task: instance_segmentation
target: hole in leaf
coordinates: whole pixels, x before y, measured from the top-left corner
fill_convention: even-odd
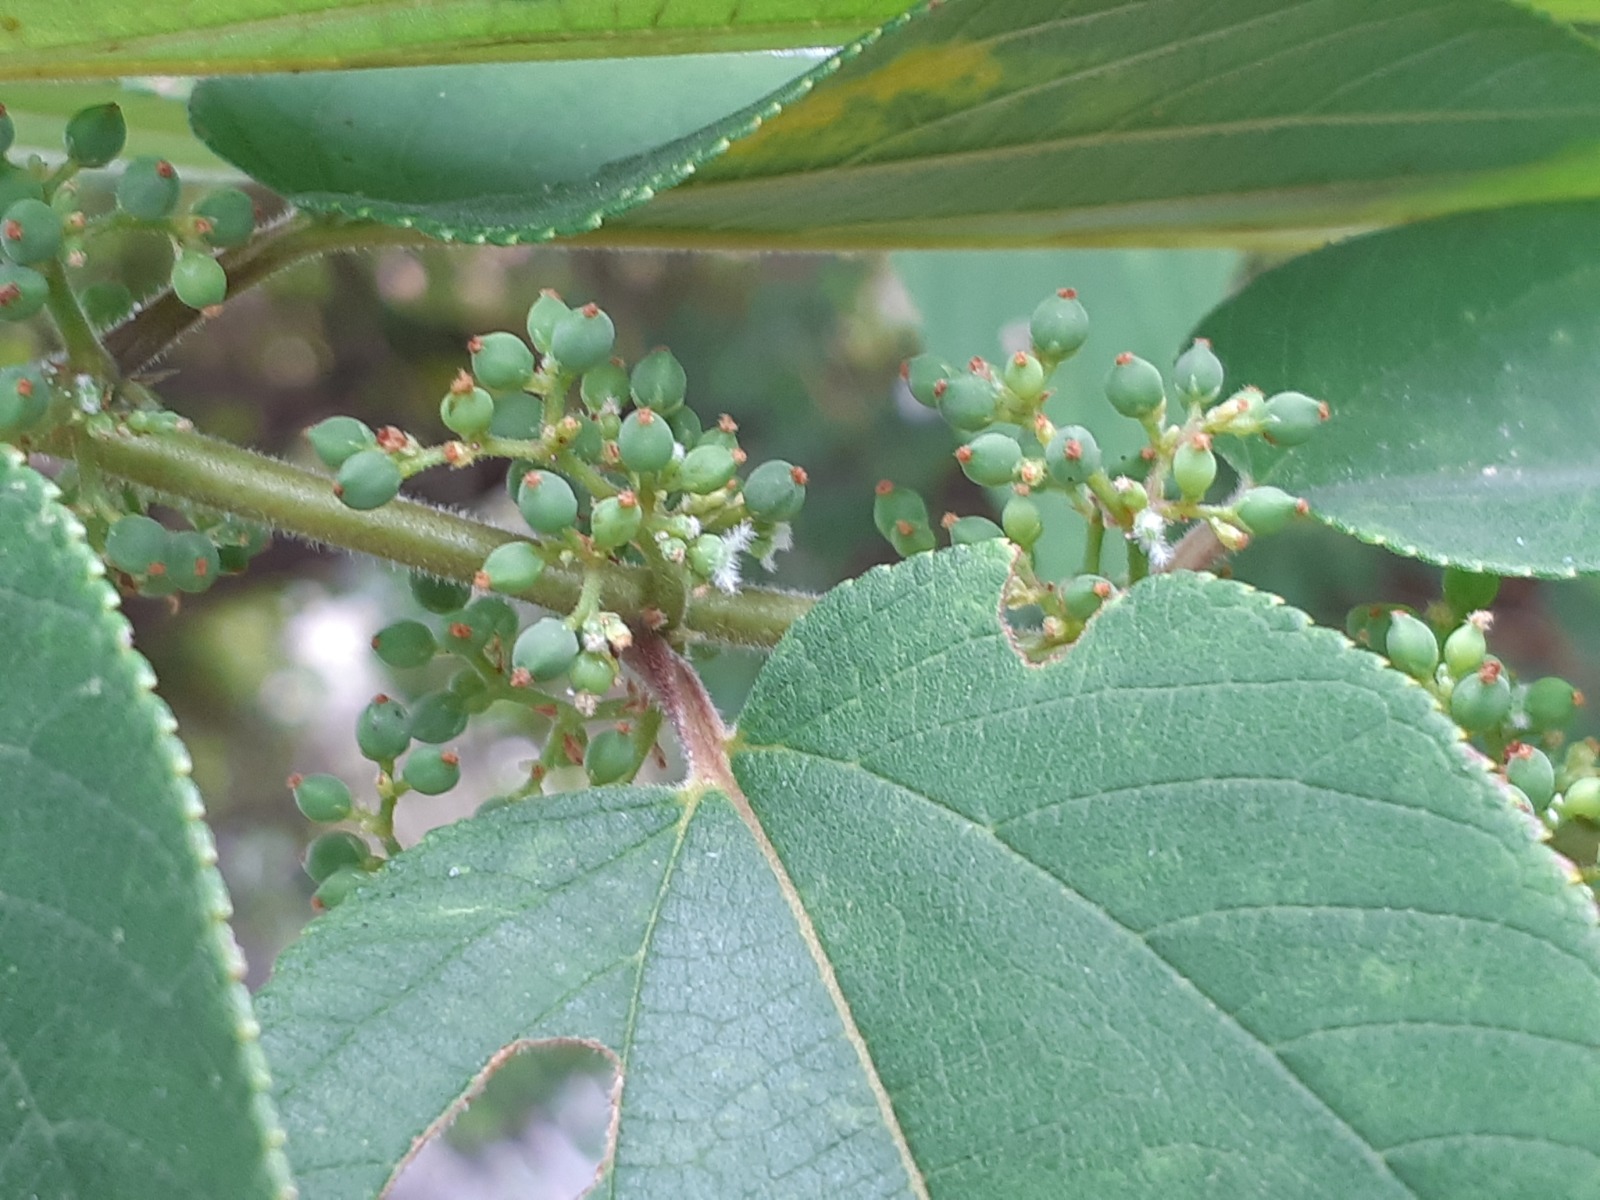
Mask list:
[[[577,1040],[514,1043],[496,1054],[467,1090],[461,1101],[438,1120],[403,1164],[383,1195],[388,1200],[571,1200],[589,1191],[611,1149],[618,1075],[616,1057],[602,1045]]]

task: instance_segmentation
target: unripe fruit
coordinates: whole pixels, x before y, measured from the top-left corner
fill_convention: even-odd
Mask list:
[[[1021,447],[1014,438],[999,432],[991,431],[980,435],[954,453],[966,477],[982,486],[1002,486],[1013,482],[1022,457]]]
[[[1081,484],[1101,468],[1101,452],[1092,434],[1083,426],[1069,425],[1057,429],[1046,448],[1045,462],[1051,478],[1064,486],[1071,487]]]
[[[1451,717],[1467,732],[1481,732],[1499,727],[1510,713],[1512,700],[1509,682],[1496,664],[1488,663],[1477,672],[1468,675],[1456,683],[1450,698]]]
[[[937,408],[940,396],[944,389],[938,386],[943,383],[947,386],[955,373],[949,365],[935,355],[924,353],[907,360],[902,367],[901,374],[914,398],[928,408]]]
[[[122,151],[126,142],[126,122],[120,107],[113,102],[82,109],[70,118],[64,132],[64,142],[68,157],[83,167],[97,168],[109,165]]]
[[[613,550],[630,542],[637,536],[642,524],[642,510],[635,495],[630,491],[624,491],[617,496],[604,498],[595,502],[591,511],[591,539],[596,547],[603,550]]]
[[[623,420],[616,439],[623,466],[630,471],[642,474],[658,472],[671,463],[676,443],[668,422],[649,408],[636,409]]]
[[[402,779],[415,791],[424,795],[436,795],[450,791],[460,780],[459,756],[453,751],[442,751],[432,745],[417,747],[407,758],[402,773]]]
[[[1456,629],[1446,638],[1442,654],[1451,678],[1461,679],[1478,671],[1483,665],[1487,651],[1486,639],[1479,625],[1469,620]]]
[[[127,515],[118,519],[107,532],[105,543],[105,556],[114,567],[131,575],[143,575],[156,563],[164,563],[169,535],[165,527],[153,519],[142,515]]]
[[[1263,486],[1252,488],[1244,494],[1234,507],[1238,520],[1254,535],[1267,535],[1281,531],[1295,515],[1306,511],[1304,502],[1276,487]]]
[[[578,511],[577,497],[571,486],[563,477],[544,470],[534,470],[525,473],[516,497],[519,510],[530,527],[537,532],[549,535],[560,534],[574,525]]]
[[[737,473],[737,462],[731,451],[720,445],[706,443],[689,451],[679,465],[676,477],[677,483],[684,491],[697,495],[709,495],[723,488]]]
[[[170,162],[150,156],[134,159],[125,170],[116,187],[116,202],[123,211],[140,220],[151,221],[163,220],[173,212],[179,198],[180,182],[176,171]]]
[[[466,668],[453,677],[448,685],[448,690],[458,701],[463,709],[469,716],[484,712],[494,702],[487,683],[475,669]]]
[[[249,240],[255,228],[255,215],[254,202],[248,194],[237,188],[227,187],[210,192],[194,204],[192,211],[195,216],[204,219],[210,226],[200,235],[207,244],[214,247],[225,248],[241,245]]]
[[[558,619],[546,616],[525,629],[517,639],[512,652],[513,667],[527,670],[536,681],[547,682],[565,673],[576,659],[580,650],[577,634]]]
[[[398,493],[403,479],[400,467],[387,453],[377,449],[366,449],[358,451],[345,460],[338,469],[335,493],[346,506],[361,511],[375,509],[391,501]]]
[[[559,318],[553,328],[550,341],[550,354],[567,373],[583,373],[609,360],[614,343],[615,331],[611,318],[595,304],[590,303]]]
[[[550,353],[551,339],[556,323],[572,311],[553,290],[544,288],[528,312],[526,326],[530,341],[541,354]]]
[[[591,783],[597,787],[615,782],[626,777],[634,769],[635,751],[631,737],[615,729],[603,731],[590,739],[584,758],[584,766]]]
[[[545,563],[529,542],[513,541],[498,546],[487,557],[482,568],[483,582],[491,589],[510,594],[520,593],[533,586],[545,568]]]
[[[335,823],[346,819],[352,811],[352,798],[348,786],[338,777],[328,774],[314,774],[307,776],[297,776],[290,780],[296,805],[307,819],[320,823]]]
[[[1031,548],[1042,532],[1042,520],[1036,505],[1025,496],[1013,496],[1007,502],[1002,512],[1001,524],[1007,538],[1025,549]]]
[[[0,433],[10,436],[26,432],[36,426],[47,414],[52,396],[50,385],[38,368],[33,366],[14,366],[0,369]]]
[[[893,543],[899,526],[923,527],[929,524],[928,512],[922,497],[913,489],[898,487],[887,479],[876,485],[873,509],[874,522],[881,535]]]
[[[1328,419],[1329,410],[1327,405],[1301,393],[1291,391],[1275,394],[1265,401],[1264,410],[1266,421],[1264,436],[1274,444],[1289,447],[1303,444],[1315,433],[1320,423]]]
[[[345,866],[337,869],[323,879],[312,896],[313,907],[321,911],[330,911],[344,902],[359,886],[370,878],[369,873],[359,867]]]
[[[44,307],[48,294],[48,282],[42,274],[29,267],[5,261],[0,263],[0,320],[13,321],[25,320],[35,315]]]
[[[174,294],[186,305],[198,311],[221,304],[226,297],[228,282],[226,272],[220,263],[208,254],[194,250],[186,250],[177,257],[171,272],[171,284]]]
[[[396,668],[417,668],[430,662],[439,648],[431,628],[419,621],[407,619],[395,622],[378,631],[371,641],[371,645],[378,658],[387,665]]]
[[[473,374],[484,387],[504,391],[521,389],[529,383],[534,371],[534,356],[532,350],[515,334],[507,332],[491,332],[473,338],[468,342]]]
[[[1137,419],[1152,416],[1165,401],[1164,387],[1160,372],[1152,363],[1127,352],[1118,355],[1104,385],[1106,397],[1115,409],[1125,417]]]
[[[752,517],[759,521],[780,522],[792,520],[804,505],[807,476],[803,469],[782,460],[772,460],[759,465],[745,481],[743,492],[746,509]]]
[[[1545,754],[1535,747],[1519,742],[1509,747],[1506,768],[1507,781],[1522,791],[1536,812],[1544,812],[1555,792],[1555,776],[1553,764]]]
[[[412,573],[409,577],[409,587],[413,597],[424,610],[436,614],[444,614],[456,612],[471,599],[471,589],[467,585],[421,573]]]
[[[450,430],[465,440],[474,441],[490,431],[495,415],[495,402],[488,390],[472,385],[472,377],[462,372],[442,399],[439,408],[441,422]]]
[[[683,367],[669,350],[660,347],[647,355],[636,364],[630,376],[630,391],[635,404],[640,407],[648,407],[660,414],[669,416],[682,406],[686,392],[686,377]]]
[[[1049,297],[1037,306],[1030,318],[1030,337],[1035,354],[1046,363],[1056,364],[1072,356],[1086,341],[1089,330],[1089,317],[1073,289],[1062,289],[1053,297]]]
[[[376,448],[376,436],[373,430],[364,423],[350,416],[335,416],[326,419],[307,429],[306,435],[319,459],[331,469],[336,470],[356,452]]]
[[[1563,728],[1570,722],[1581,700],[1581,695],[1570,683],[1558,677],[1544,677],[1530,684],[1522,702],[1532,730],[1540,733]]]
[[[1432,679],[1439,660],[1439,644],[1432,630],[1422,621],[1404,612],[1395,612],[1391,616],[1385,644],[1387,655],[1395,667],[1416,679],[1425,681]]]
[[[948,532],[952,545],[968,545],[1004,537],[1004,531],[993,521],[980,516],[967,516],[959,519],[949,525]]]
[[[495,414],[489,431],[492,436],[521,440],[530,440],[541,436],[543,418],[542,403],[539,398],[523,392],[514,391],[502,394],[495,399]]]
[[[357,718],[356,738],[359,749],[363,756],[375,762],[391,761],[403,753],[410,742],[409,715],[406,709],[396,701],[380,695],[364,708]]]
[[[1600,823],[1600,778],[1586,776],[1575,781],[1567,789],[1563,796],[1560,811],[1563,818],[1581,818],[1592,823]]]
[[[1218,468],[1208,435],[1198,432],[1180,443],[1174,452],[1173,465],[1173,479],[1185,499],[1196,501],[1202,498],[1215,480]]]
[[[1172,376],[1175,390],[1188,400],[1205,405],[1214,401],[1220,393],[1225,378],[1223,365],[1214,353],[1208,339],[1198,338],[1179,357],[1173,367]]]
[[[1024,401],[1033,401],[1043,393],[1047,374],[1040,360],[1034,355],[1026,351],[1018,351],[1007,360],[1002,376],[1003,383],[1011,392]]]
[[[164,561],[166,577],[176,589],[189,593],[200,593],[212,586],[221,573],[221,563],[217,548],[207,535],[193,530],[174,533],[169,537]]]
[[[361,869],[371,856],[368,846],[360,837],[350,831],[336,831],[322,834],[309,845],[304,862],[304,870],[315,882],[322,883],[340,869]]]
[[[687,448],[698,447],[702,441],[704,430],[699,418],[687,405],[683,405],[665,418],[677,442]],[[707,442],[708,446],[719,446],[730,451],[735,447],[726,443],[720,439],[734,436],[716,430],[717,437]]]
[[[616,681],[617,667],[615,660],[607,653],[582,652],[569,668],[569,681],[574,691],[603,696]]]
[[[0,248],[11,261],[24,265],[31,265],[53,258],[61,249],[63,238],[62,218],[47,204],[40,200],[25,198],[12,203],[0,218]]]
[[[976,373],[964,372],[949,381],[938,400],[939,411],[949,425],[960,432],[973,432],[983,429],[994,421],[998,396],[997,386],[992,380]]]
[[[627,401],[629,394],[629,384],[627,372],[617,363],[608,361],[597,366],[584,373],[580,383],[580,397],[585,406],[592,412],[598,413],[608,402],[620,409]]]
[[[685,562],[697,577],[712,581],[727,564],[731,551],[728,544],[715,534],[701,534],[685,547]]]
[[[903,557],[909,557],[914,554],[932,551],[936,546],[936,540],[930,525],[925,521],[919,523],[901,519],[891,527],[888,536],[891,546]]]
[[[469,715],[461,698],[448,689],[425,694],[414,703],[411,710],[409,730],[411,737],[418,742],[435,745],[444,743],[460,736],[467,726]]]
[[[0,212],[16,201],[23,198],[44,199],[42,182],[27,170],[0,158]]]
[[[497,597],[483,596],[470,601],[464,608],[450,617],[444,648],[454,653],[474,654],[484,649],[496,636],[506,645],[512,640],[517,630],[518,620],[516,610],[506,601]]]
[[[1080,621],[1086,620],[1097,612],[1105,601],[1115,593],[1110,581],[1098,575],[1084,574],[1076,577],[1069,582],[1063,592],[1063,600],[1069,615]]]

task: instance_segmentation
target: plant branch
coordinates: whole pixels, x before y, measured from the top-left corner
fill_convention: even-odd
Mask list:
[[[625,653],[625,660],[642,678],[671,723],[688,764],[688,784],[715,787],[731,798],[741,794],[730,769],[727,744],[730,735],[695,669],[658,635],[646,633]]]
[[[61,430],[40,448],[47,452],[91,462],[102,471],[162,495],[230,513],[315,542],[364,553],[443,577],[470,583],[491,550],[517,537],[510,532],[409,500],[396,500],[370,512],[350,509],[334,496],[329,478],[219,440],[191,433],[169,433],[135,436],[119,432],[95,432],[76,426]],[[769,647],[815,603],[810,595],[751,587],[731,597],[713,589],[691,598],[681,628],[691,639]],[[641,613],[652,604],[652,582],[647,569],[607,563],[601,565],[601,605],[642,627]],[[578,602],[583,583],[582,568],[556,565],[547,568],[533,586],[517,596],[554,611],[567,613]]]

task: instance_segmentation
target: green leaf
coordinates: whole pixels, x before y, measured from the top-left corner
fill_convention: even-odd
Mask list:
[[[1456,216],[1346,242],[1268,272],[1202,322],[1235,382],[1305,391],[1329,402],[1332,417],[1307,444],[1283,454],[1254,439],[1221,447],[1231,461],[1257,478],[1307,498],[1318,518],[1362,538],[1417,557],[1510,575],[1566,576],[1600,570],[1600,473],[1593,448],[1600,443],[1600,410],[1591,399],[1600,365],[1600,318],[1593,301],[1600,283],[1599,204],[1586,202]]]
[[[1600,193],[1600,47],[1543,16],[1498,0],[1352,0],[1285,7],[1277,0],[1157,0],[1132,6],[1111,0],[952,0],[878,39],[755,103],[756,74],[737,60],[513,67],[481,79],[432,73],[214,81],[196,91],[195,126],[217,152],[311,210],[356,214],[442,236],[532,241],[607,225],[593,240],[613,244],[831,248],[1233,243],[1245,238],[1303,239],[1318,231],[1532,199]],[[683,117],[712,123],[694,133]]]
[[[68,6],[49,0],[12,0],[0,22],[0,79],[83,78],[147,74],[195,75],[504,60],[613,57],[836,45],[900,13],[908,0],[829,0],[803,4],[794,0],[668,0],[627,0],[605,5],[496,0],[270,0],[129,6],[124,0],[80,0]]]
[[[1105,611],[1062,661],[1037,669],[1018,660],[996,615],[1009,558],[992,543],[883,568],[832,592],[774,652],[744,712],[732,764],[749,804],[713,790],[603,789],[499,811],[430,836],[309,932],[283,959],[260,1005],[306,1200],[366,1197],[499,1048],[520,1039],[587,1038],[612,1049],[623,1069],[611,1196],[1238,1197],[1578,1200],[1600,1189],[1600,942],[1588,893],[1570,884],[1420,688],[1269,597],[1203,576],[1157,576]]]
[[[0,452],[0,676],[0,759],[4,760],[7,816],[0,848],[0,1136],[0,1196],[279,1200],[292,1194],[282,1156],[239,956],[224,921],[231,912],[171,714],[153,695],[150,667],[128,648],[129,631],[74,518],[52,501],[53,488],[8,447]]]

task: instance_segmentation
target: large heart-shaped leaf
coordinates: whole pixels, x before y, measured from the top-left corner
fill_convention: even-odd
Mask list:
[[[1593,303],[1600,283],[1600,204],[1591,201],[1458,216],[1357,239],[1289,263],[1259,278],[1202,323],[1234,377],[1272,390],[1291,387],[1326,398],[1334,415],[1310,443],[1286,455],[1254,440],[1224,448],[1231,461],[1258,478],[1305,496],[1319,517],[1358,536],[1431,561],[1502,573],[1565,576],[1600,570],[1600,402],[1600,312]]]
[[[371,75],[328,81],[229,80],[204,86],[196,96],[195,123],[216,151],[309,208],[411,223],[430,232],[516,241],[582,228],[554,181],[567,179],[548,158],[521,158],[510,172],[495,157],[523,125],[554,124],[607,151],[612,167],[585,173],[587,216],[609,222],[597,240],[688,245],[843,247],[1231,242],[1268,231],[1279,237],[1527,199],[1600,193],[1600,47],[1541,15],[1499,0],[1313,0],[1286,6],[1279,1],[951,0],[882,37],[796,105],[801,88],[772,94],[755,133],[754,110],[650,155],[618,142],[629,80],[652,64],[598,66],[623,82],[618,102],[598,83],[585,103],[562,103],[564,75],[529,65],[502,77],[519,107],[456,85],[424,104],[402,79]],[[706,65],[690,90],[718,96],[723,68]],[[354,137],[381,172],[345,160],[336,149]],[[487,212],[470,201],[489,192],[506,194]],[[693,171],[694,180],[635,209]],[[664,76],[660,102],[679,103]]]
[[[0,451],[0,630],[0,753],[6,783],[0,853],[0,1194],[8,1197],[281,1200],[292,1195],[242,974],[243,966],[225,923],[230,908],[170,714],[153,695],[150,667],[128,648],[128,629],[74,518],[51,500],[51,487],[8,446]]]
[[[1420,688],[1267,596],[1197,575],[1152,578],[1104,613],[1062,661],[1035,669],[1014,654],[997,613],[1008,558],[995,544],[916,558],[839,588],[793,628],[761,674],[733,747],[738,789],[603,789],[494,813],[436,834],[394,864],[287,953],[260,1004],[307,1200],[372,1196],[413,1141],[501,1046],[523,1039],[583,1038],[611,1048],[624,1076],[608,1195],[1043,1197],[1571,1198],[1600,1189],[1600,940],[1587,894],[1567,881]]]

